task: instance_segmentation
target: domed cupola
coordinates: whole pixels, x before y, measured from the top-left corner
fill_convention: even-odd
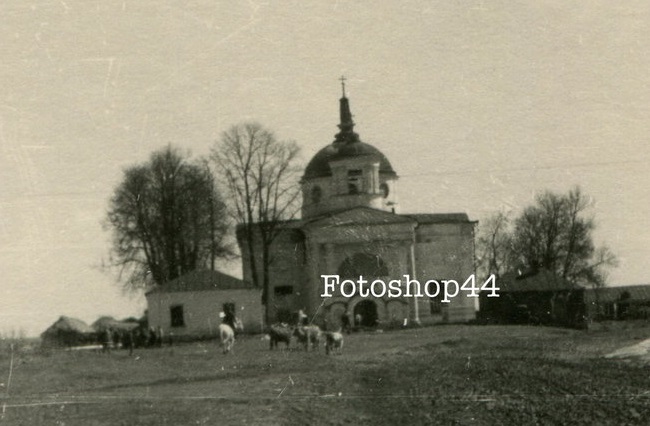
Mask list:
[[[355,133],[349,101],[345,95],[345,83],[342,77],[343,96],[340,100],[340,117],[339,132],[332,143],[319,151],[307,165],[301,182],[303,194],[302,217],[307,218],[329,212],[363,206],[396,212],[395,183],[398,177],[387,158],[375,147],[360,140],[359,135]]]

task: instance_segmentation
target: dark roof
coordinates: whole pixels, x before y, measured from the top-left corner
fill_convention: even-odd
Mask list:
[[[570,290],[579,290],[583,288],[566,280],[545,268],[535,272],[524,272],[520,274],[520,271],[513,271],[505,274],[495,283],[499,289],[498,293],[509,292],[522,292],[535,291],[540,292]]]
[[[79,319],[74,318],[65,316],[61,316],[58,320],[47,329],[43,334],[44,335],[55,333],[58,331],[73,332],[84,334],[93,333],[94,329],[83,321]]]
[[[345,208],[327,212],[305,219],[295,219],[283,221],[279,221],[279,226],[283,229],[302,229],[304,226],[330,218],[334,218],[347,212],[356,211],[366,212],[366,219],[370,214],[373,223],[400,223],[404,222],[415,221],[420,224],[459,223],[476,223],[476,221],[470,221],[466,213],[444,213],[422,214],[396,214],[366,206],[357,206],[359,207]],[[236,225],[236,234],[238,239],[243,238],[245,227],[244,223]],[[355,224],[367,224],[361,217]],[[254,225],[258,226],[259,222]]]
[[[372,156],[379,161],[379,173],[391,175],[396,177],[396,174],[387,158],[375,147],[360,140],[358,134],[354,132],[354,124],[349,101],[343,92],[343,96],[340,100],[340,124],[338,125],[340,132],[335,135],[335,140],[329,145],[320,150],[311,160],[307,166],[302,179],[308,179],[331,176],[332,172],[329,165],[330,161],[365,156]]]
[[[242,280],[223,273],[218,271],[208,270],[195,270],[155,288],[148,293],[186,292],[218,290],[243,289],[252,288],[252,285]]]
[[[304,221],[305,227],[317,223],[320,225],[331,226],[366,225],[377,225],[393,223],[413,223],[414,219],[407,216],[399,215],[366,206],[359,206],[348,208],[325,213],[321,215],[310,218]]]
[[[619,301],[626,292],[630,301],[650,301],[650,285],[644,285],[613,286],[600,288],[595,290],[592,288],[587,288],[587,297],[591,300],[596,300],[596,292],[598,292],[597,296],[599,301],[607,303]]]
[[[114,318],[110,316],[103,316],[98,319],[92,324],[92,328],[97,331],[103,331],[110,328],[117,330],[131,330],[139,326],[138,322],[119,321]]]
[[[344,144],[331,144],[320,150],[311,160],[305,169],[303,179],[307,179],[332,176],[332,172],[329,165],[330,161],[340,160],[338,159],[366,156],[375,156],[379,161],[379,173],[397,176],[386,156],[373,146],[369,144],[359,141],[359,142]]]
[[[415,220],[421,224],[451,223],[467,223],[471,222],[468,217],[467,213],[440,213],[438,214],[402,214],[401,216],[409,217]]]

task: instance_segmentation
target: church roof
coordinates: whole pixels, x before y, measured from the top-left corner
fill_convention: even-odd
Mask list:
[[[280,226],[284,229],[300,229],[311,224],[316,223],[322,224],[326,219],[334,225],[341,226],[351,224],[363,225],[374,224],[403,223],[433,224],[446,223],[475,223],[470,221],[466,213],[444,213],[410,214],[397,214],[365,206],[360,206],[351,208],[344,208],[339,210],[331,211],[306,219],[295,219],[280,221]],[[238,239],[243,238],[245,229],[243,224],[238,224],[236,230]]]
[[[340,100],[340,123],[338,126],[340,131],[335,137],[333,143],[320,150],[311,160],[306,167],[303,179],[308,179],[332,176],[332,172],[329,165],[330,161],[348,158],[367,156],[375,157],[379,162],[379,173],[396,176],[396,174],[387,158],[378,149],[371,145],[360,141],[358,134],[354,132],[354,126],[348,100],[345,96],[345,91],[343,91],[343,96]]]
[[[318,224],[318,226],[348,226],[377,225],[397,223],[412,223],[416,222],[412,218],[364,206],[360,206],[349,209],[342,210],[332,213],[328,213],[308,220],[303,223],[308,226],[312,224]]]
[[[195,270],[155,288],[147,293],[162,293],[203,291],[218,290],[245,289],[254,288],[250,284],[242,280],[218,271],[204,269],[202,270]]]
[[[415,220],[420,224],[452,223],[466,223],[471,222],[468,217],[467,213],[437,213],[435,214],[407,214],[401,215],[411,218]]]
[[[359,141],[353,143],[344,145],[332,143],[319,151],[311,160],[306,167],[303,178],[304,179],[333,176],[328,162],[340,159],[364,156],[375,156],[379,161],[379,173],[387,174],[397,176],[386,156],[373,146],[363,142]]]

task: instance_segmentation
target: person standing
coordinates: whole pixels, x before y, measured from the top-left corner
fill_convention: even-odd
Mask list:
[[[163,329],[160,325],[157,329],[157,346],[159,347],[163,347],[164,333]]]
[[[111,327],[107,327],[102,334],[102,352],[106,353],[110,352],[110,348],[112,344],[113,339],[112,332],[110,328]]]
[[[341,328],[343,333],[350,334],[351,332],[351,326],[349,318],[347,314],[348,313],[343,313],[341,317]]]
[[[155,347],[157,343],[157,337],[156,332],[153,326],[150,326],[148,332],[148,342],[147,346],[150,347]]]
[[[303,326],[308,325],[308,318],[303,309],[300,309],[298,313],[298,324]]]
[[[235,328],[235,317],[234,313],[229,310],[228,310],[224,313],[222,321],[225,324],[229,325],[233,330],[234,332]]]
[[[129,356],[133,356],[134,342],[133,330],[127,330],[124,336],[124,340],[123,345],[124,343],[124,348],[129,350]]]

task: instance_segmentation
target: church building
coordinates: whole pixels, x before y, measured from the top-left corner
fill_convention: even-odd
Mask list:
[[[464,291],[444,302],[442,297],[406,297],[375,296],[364,294],[357,288],[354,294],[343,293],[337,288],[330,297],[321,297],[325,290],[323,275],[338,275],[341,281],[347,279],[357,281],[360,276],[370,284],[375,280],[399,280],[403,288],[406,284],[405,275],[424,283],[429,280],[456,280],[460,285],[474,273],[474,232],[476,223],[463,213],[402,214],[398,202],[398,175],[387,157],[375,147],[362,141],[354,128],[350,105],[343,85],[343,95],[340,101],[340,122],[333,142],[321,149],[306,166],[301,182],[303,203],[301,219],[284,222],[280,233],[271,246],[273,260],[269,271],[268,322],[291,321],[301,309],[313,323],[333,329],[339,326],[345,314],[352,324],[364,327],[384,327],[401,325],[405,323],[466,322],[475,319],[475,299],[466,297]],[[240,236],[238,240],[243,258],[243,280],[251,282],[251,272],[246,257],[246,239]]]

